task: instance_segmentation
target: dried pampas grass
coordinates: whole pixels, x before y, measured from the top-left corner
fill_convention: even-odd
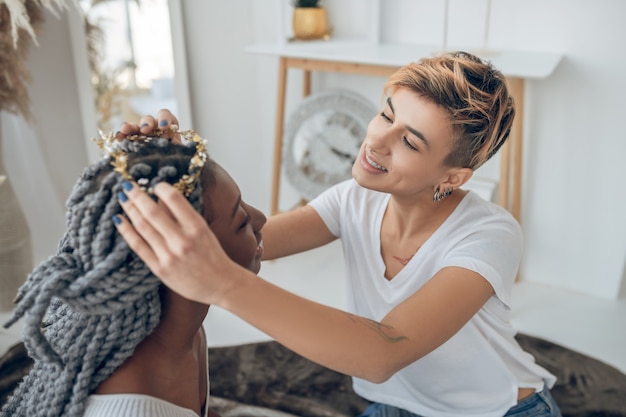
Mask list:
[[[56,13],[57,9],[62,9],[66,7],[66,0],[0,0],[0,6],[5,6],[8,10],[11,26],[11,34],[16,47],[21,34],[19,32],[21,29],[27,32],[36,44],[35,28],[32,21],[31,12],[33,7],[40,9],[44,8]]]
[[[29,98],[27,86],[30,78],[25,62],[31,45],[36,42],[36,34],[44,20],[43,9],[47,9],[55,13],[66,6],[66,0],[0,0],[0,111],[6,111],[24,116],[27,120],[31,119],[29,108]]]

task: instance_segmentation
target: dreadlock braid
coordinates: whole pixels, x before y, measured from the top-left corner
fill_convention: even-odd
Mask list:
[[[117,197],[122,188],[123,176],[113,170],[110,159],[106,158],[88,167],[77,181],[67,202],[66,232],[61,240],[56,254],[36,267],[18,293],[19,303],[6,327],[24,317],[23,339],[29,353],[35,360],[35,364],[0,412],[0,417],[15,416],[60,416],[77,417],[83,414],[87,397],[131,355],[139,343],[154,330],[160,320],[161,306],[159,295],[160,283],[141,259],[134,254],[112,224],[112,217],[122,213]],[[170,143],[166,138],[144,142],[123,140],[118,147],[128,154],[128,172],[136,181],[140,179],[152,187],[163,180],[173,184],[189,171],[190,161],[196,151],[196,144],[183,145]],[[202,212],[202,187],[199,180],[187,197],[197,211]]]

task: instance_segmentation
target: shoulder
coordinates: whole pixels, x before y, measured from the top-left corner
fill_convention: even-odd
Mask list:
[[[368,189],[361,186],[353,179],[349,179],[331,187],[321,194],[315,199],[311,201],[311,205],[315,208],[321,205],[330,204],[336,204],[345,207],[346,204],[352,204],[371,203],[377,200],[383,200],[388,197],[388,194]]]
[[[516,266],[520,260],[523,249],[523,237],[521,227],[514,217],[505,209],[493,203],[484,200],[474,193],[469,192],[461,202],[445,227],[445,232],[441,236],[448,243],[444,246],[447,260],[456,259],[464,259],[473,264],[477,264],[482,261],[491,266],[500,266],[507,270]],[[504,275],[510,275],[510,271],[506,271]]]
[[[327,226],[335,236],[339,236],[340,223],[346,220],[357,223],[367,221],[377,214],[389,199],[389,194],[371,190],[364,188],[357,183],[354,179],[349,179],[334,186],[327,190],[311,202],[309,204],[319,215]]]
[[[510,291],[516,275],[523,250],[523,239],[520,225],[508,211],[498,205],[484,200],[470,191],[465,197],[452,223],[448,225],[446,238],[449,242],[444,258],[444,265],[464,268],[479,274],[491,284],[497,297],[506,305],[510,305]]]
[[[485,200],[470,190],[460,204],[459,211],[458,221],[469,227],[480,230],[490,229],[504,231],[521,236],[521,228],[519,223],[508,210],[492,202]]]

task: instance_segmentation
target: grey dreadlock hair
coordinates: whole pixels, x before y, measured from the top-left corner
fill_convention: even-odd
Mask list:
[[[131,355],[138,344],[153,331],[160,320],[161,307],[159,295],[160,281],[130,249],[113,225],[112,217],[122,212],[117,196],[122,189],[123,176],[112,170],[110,159],[104,158],[86,169],[76,183],[67,203],[66,232],[61,241],[56,254],[36,267],[18,293],[19,303],[6,328],[24,316],[23,338],[30,356],[35,360],[33,368],[20,384],[0,412],[1,417],[16,416],[82,416],[88,395]],[[134,179],[147,178],[151,187],[162,181],[173,183],[189,171],[189,162],[195,151],[195,144],[183,145],[170,143],[167,139],[157,139],[147,143],[125,140],[119,145],[128,155],[128,172]],[[202,185],[197,183],[192,193],[187,197],[197,211],[202,212]]]

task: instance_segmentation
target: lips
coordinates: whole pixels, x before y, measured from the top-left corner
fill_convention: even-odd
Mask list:
[[[364,159],[366,164],[375,169],[379,171],[386,172],[388,172],[386,168],[379,164],[374,160],[365,152],[364,153]]]

